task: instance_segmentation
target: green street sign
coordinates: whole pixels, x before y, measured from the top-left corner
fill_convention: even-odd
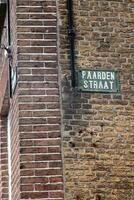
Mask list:
[[[83,92],[98,92],[115,93],[119,91],[119,89],[118,72],[113,70],[96,70],[90,69],[92,70],[84,69],[78,71],[78,89]]]

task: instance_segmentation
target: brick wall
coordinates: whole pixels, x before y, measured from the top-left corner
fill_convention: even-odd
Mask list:
[[[0,153],[0,198],[2,198],[2,182],[1,182],[2,176],[1,177],[2,173],[1,173],[1,153]],[[0,144],[1,144],[1,137],[0,137]],[[0,126],[1,126],[1,122],[0,122]],[[0,148],[0,149],[2,149]],[[0,150],[0,151],[2,151]]]
[[[7,81],[7,60],[4,54],[5,53],[3,47],[7,45],[7,20],[6,9],[5,12],[5,14],[3,9],[3,11],[2,16],[3,14],[3,19],[0,20],[2,24],[1,25],[1,36],[0,41],[2,49],[1,47],[0,50],[0,199],[3,200],[8,200],[8,151],[7,132],[7,112],[9,104],[8,103],[7,84],[6,79]],[[5,3],[5,1],[1,1],[0,3]],[[2,22],[3,20],[3,24]]]
[[[73,90],[70,86],[69,49],[69,43],[67,39],[67,13],[65,0],[59,0],[59,12],[60,46],[59,50],[60,56],[61,79],[62,89],[62,102],[63,124],[63,139],[64,161],[65,187],[65,200],[73,199],[78,200],[89,200],[93,199],[97,200],[112,199],[132,200],[134,195],[133,184],[133,168],[134,164],[133,159],[133,129],[134,120],[133,87],[134,79],[133,58],[134,52],[133,43],[134,39],[133,26],[134,4],[131,0],[125,1],[87,1],[89,0],[81,1],[73,0],[74,7],[75,41],[75,61],[76,69],[86,68],[91,69],[115,69],[119,71],[120,91],[116,94],[98,93],[78,93],[77,88]]]
[[[61,130],[60,126],[61,122],[60,103],[59,92],[58,75],[57,36],[57,14],[56,1],[28,1],[19,0],[15,1],[10,1],[11,39],[10,44],[12,49],[13,57],[12,61],[10,63],[12,67],[17,66],[18,74],[18,81],[14,96],[10,100],[10,107],[9,112],[10,120],[11,152],[11,177],[12,181],[11,188],[12,189],[10,198],[13,200],[26,199],[63,199],[63,183],[62,166],[61,143]]]
[[[62,161],[61,154],[61,138],[60,123],[61,119],[60,112],[58,76],[57,55],[57,24],[56,1],[29,1],[17,0],[17,26],[18,66],[18,73],[19,77],[18,86],[19,93],[18,97],[19,107],[19,122],[20,144],[20,181],[21,199],[63,199]]]
[[[8,158],[7,141],[7,118],[5,117],[1,117],[0,124],[0,149],[1,147],[0,156],[0,169],[1,177],[0,181],[1,179],[0,195],[0,199],[3,200],[8,200]]]
[[[9,179],[8,170],[8,147],[7,130],[7,117],[5,116],[1,116],[0,121],[0,167],[1,173],[0,171],[1,175],[0,180],[1,181],[0,186],[1,184],[0,189],[0,198],[3,200],[8,200],[9,195],[8,192],[8,177]]]
[[[15,91],[15,93],[10,100],[10,108],[9,112],[10,116],[10,123],[11,151],[11,198],[12,200],[16,200],[20,199],[20,143],[19,124],[19,116],[18,97],[18,84]],[[17,42],[17,28],[16,23],[17,25],[16,16],[16,2],[18,1],[10,0],[10,39],[9,44],[11,47],[12,53],[12,57],[13,57],[10,63],[12,68],[13,68],[16,66],[17,66]]]
[[[0,92],[0,114],[2,115],[6,115],[7,113],[8,108],[7,97],[8,96],[7,91],[8,86],[7,81],[8,73],[8,69],[7,65],[8,61],[7,57],[5,55],[5,51],[4,47],[8,46],[7,37],[7,31],[8,33],[7,26],[7,6],[2,7],[3,3],[2,5],[1,3],[1,9],[3,9],[2,17],[0,14],[1,31],[0,40],[0,89],[1,87]]]
[[[2,179],[1,166],[1,152],[0,154],[0,198],[2,198]],[[0,138],[0,145],[1,143],[1,136]],[[1,127],[1,123],[0,121],[0,125]]]
[[[75,42],[75,59],[76,69],[86,68],[101,69],[114,69],[119,70],[120,90],[117,94],[97,93],[79,93],[76,88],[72,90],[71,86],[69,61],[70,57],[69,52],[69,45],[67,37],[67,13],[65,0],[48,0],[44,1],[40,0],[18,0],[16,1],[10,1],[11,19],[11,43],[13,54],[12,67],[18,66],[18,84],[14,95],[10,102],[11,161],[12,183],[12,200],[27,199],[64,199],[63,194],[63,178],[62,167],[64,162],[65,196],[65,200],[104,200],[111,199],[132,200],[133,198],[133,129],[134,128],[133,89],[134,74],[133,67],[133,55],[134,53],[133,42],[134,35],[133,28],[134,3],[130,0],[114,1],[81,1],[73,0],[74,6]],[[7,117],[3,117],[1,121],[1,195],[2,200],[7,199],[8,182],[7,169]],[[61,142],[61,128],[62,132],[64,161],[62,161]],[[57,15],[58,17],[58,26],[57,25]],[[56,34],[59,29],[59,35]]]

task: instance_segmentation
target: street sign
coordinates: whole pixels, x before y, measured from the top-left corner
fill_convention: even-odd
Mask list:
[[[96,70],[90,69],[92,70],[87,69],[83,69],[78,71],[78,89],[83,92],[101,92],[114,93],[119,91],[119,87],[118,72],[114,70]]]
[[[11,97],[15,92],[15,91],[17,83],[17,67],[12,67],[11,70]]]

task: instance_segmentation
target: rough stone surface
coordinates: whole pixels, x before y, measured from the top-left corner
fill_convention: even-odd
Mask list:
[[[126,1],[122,0],[112,1],[100,1],[94,0],[90,1],[86,0],[85,1],[75,0],[73,2],[74,19],[75,41],[75,62],[76,70],[83,68],[94,69],[111,69],[119,71],[120,91],[116,94],[98,93],[78,93],[77,88],[73,90],[70,86],[70,60],[69,43],[67,33],[67,18],[66,1],[59,0],[59,19],[60,43],[59,47],[61,75],[62,93],[63,132],[64,171],[65,177],[65,200],[73,199],[78,200],[113,200],[117,199],[128,200],[133,200],[134,196],[134,181],[133,177],[134,157],[134,101],[133,93],[134,91],[134,72],[133,65],[134,47],[133,49],[134,37],[133,27],[134,21],[134,2],[130,0]]]

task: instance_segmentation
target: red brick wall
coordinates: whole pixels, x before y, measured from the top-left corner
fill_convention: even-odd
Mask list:
[[[19,125],[19,117],[18,98],[18,88],[17,86],[15,93],[10,101],[10,119],[11,145],[11,164],[12,182],[12,200],[16,200],[20,199],[20,153],[20,144]],[[10,31],[11,29],[10,36],[10,45],[12,50],[12,54],[13,58],[11,64],[13,68],[16,66],[17,66],[17,35],[16,31],[17,29],[16,22],[17,24],[16,17],[16,2],[18,1],[10,0]]]
[[[11,153],[12,192],[11,200],[28,199],[63,199],[63,183],[62,166],[61,143],[61,130],[60,126],[61,122],[60,104],[58,78],[57,36],[57,20],[56,1],[25,1],[19,0],[17,1],[10,1],[11,37],[10,45],[11,45],[13,55],[13,59],[11,63],[12,67],[18,66],[18,83],[15,93],[10,101],[10,107],[9,111],[10,117]]]
[[[0,199],[3,200],[8,200],[8,153],[7,128],[7,119],[8,103],[7,84],[7,70],[8,72],[7,65],[7,60],[4,54],[5,53],[3,48],[1,48],[0,49]],[[2,33],[1,40],[2,47],[3,47],[3,43],[6,47],[7,43],[7,16],[5,13],[5,20]]]
[[[0,147],[0,198],[2,198],[1,147]],[[0,144],[1,144],[1,137],[0,137]],[[0,122],[0,126],[1,126],[1,122]],[[1,146],[1,145],[0,145]]]
[[[0,199],[3,200],[8,200],[8,152],[7,145],[8,147],[7,142],[7,118],[5,117],[1,117],[0,122],[0,175],[1,173],[0,182]]]
[[[19,147],[20,143],[19,134],[18,128],[19,130],[18,123],[19,119],[18,118],[18,107],[17,94],[13,97],[10,107],[11,105],[10,116],[10,125],[11,131],[10,129],[11,139],[11,163],[12,181],[12,200],[18,200],[20,196],[20,154],[19,156],[20,150],[19,152],[20,146]]]
[[[0,197],[2,200],[2,184],[1,180],[2,176],[1,175],[2,175],[1,170],[1,146],[0,146]],[[0,143],[1,145],[1,136],[0,138]],[[0,128],[1,126],[1,120],[0,122]]]
[[[60,111],[59,92],[58,77],[57,54],[57,24],[56,1],[29,1],[17,0],[17,29],[18,61],[18,66],[19,80],[18,84],[19,94],[18,98],[19,106],[19,123],[20,145],[20,179],[21,199],[63,199],[62,163],[61,148],[61,135],[60,124],[61,118]]]

